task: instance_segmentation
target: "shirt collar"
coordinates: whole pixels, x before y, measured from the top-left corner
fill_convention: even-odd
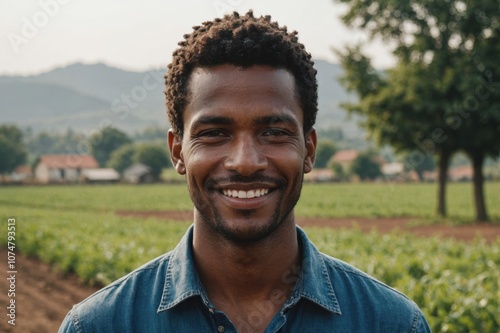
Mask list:
[[[302,261],[301,274],[292,294],[299,295],[320,306],[325,309],[334,313],[341,314],[340,307],[332,285],[331,278],[324,260],[324,257],[309,239],[304,231],[299,227],[297,227],[297,233],[302,253]]]
[[[341,314],[340,307],[335,294],[324,259],[316,247],[311,243],[306,234],[300,227],[297,227],[297,233],[302,253],[302,267],[298,268],[301,273],[290,298],[285,304],[284,308],[292,306],[302,297],[320,306],[325,309],[334,313]],[[198,275],[195,264],[192,250],[193,226],[191,226],[172,253],[168,264],[164,286],[161,301],[157,311],[161,311],[168,310],[187,299],[194,296],[200,296],[203,302],[208,306],[209,302]],[[285,279],[288,274],[284,274]]]
[[[195,266],[194,257],[192,249],[193,229],[192,225],[172,252],[171,257],[168,263],[163,291],[161,301],[157,311],[167,310],[187,299],[197,295],[201,295],[206,304],[208,300],[204,291]]]

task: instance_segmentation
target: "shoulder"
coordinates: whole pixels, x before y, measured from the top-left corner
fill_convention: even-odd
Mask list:
[[[112,321],[118,318],[128,318],[132,312],[137,313],[139,308],[143,311],[155,311],[160,302],[166,273],[172,252],[169,252],[147,263],[98,291],[73,307],[67,315],[60,328],[59,332],[94,332],[97,326],[101,332],[103,328],[110,328],[106,331],[116,331],[118,325]],[[143,301],[147,298],[147,302]]]
[[[347,263],[322,253],[321,256],[327,268],[330,281],[343,313],[348,312],[350,316],[357,314],[365,316],[372,317],[373,323],[389,329],[391,327],[409,327],[408,332],[430,332],[426,321],[419,307],[410,299],[402,293],[358,269]]]

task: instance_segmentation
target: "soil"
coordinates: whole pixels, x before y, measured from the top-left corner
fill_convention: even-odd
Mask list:
[[[15,293],[16,315],[15,326],[9,325],[5,313],[9,301],[8,294],[8,284],[3,287],[7,274],[5,268],[1,274],[2,286],[0,297],[1,316],[0,321],[0,332],[11,333],[17,332],[24,333],[57,332],[59,326],[67,313],[75,303],[79,302],[97,290],[97,288],[82,285],[78,278],[73,275],[62,275],[48,265],[43,263],[38,260],[16,253],[16,288]],[[378,230],[381,234],[398,230],[412,233],[420,237],[438,236],[457,239],[463,241],[471,241],[479,236],[484,238],[487,242],[491,242],[500,237],[500,224],[490,225],[486,224],[457,226],[434,225],[418,226],[411,224],[412,218],[338,218],[334,219],[318,218],[298,218],[297,224],[301,226],[314,226],[338,228],[351,228],[356,227],[364,231]],[[123,216],[154,217],[166,220],[192,220],[192,212],[166,211],[150,211],[146,212],[126,211],[120,211],[116,213]],[[7,249],[0,247],[1,267],[7,267]]]
[[[6,316],[6,308],[9,302],[8,293],[9,285],[3,283],[8,275],[5,269],[7,265],[7,250],[4,246],[0,250],[2,272],[0,276],[2,281],[2,289],[0,295],[1,316],[0,321],[0,332],[11,333],[33,333],[56,332],[65,316],[72,306],[99,289],[82,285],[75,275],[63,276],[46,264],[16,252],[16,268],[15,299],[16,311],[15,326],[8,324],[9,317]]]

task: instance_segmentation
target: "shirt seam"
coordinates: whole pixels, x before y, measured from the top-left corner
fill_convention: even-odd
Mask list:
[[[328,260],[332,264],[333,268],[344,272],[347,274],[352,274],[357,276],[365,280],[368,280],[384,288],[394,292],[401,296],[402,296],[406,299],[412,301],[405,294],[396,289],[373,277],[368,275],[364,272],[351,269],[342,265],[343,263],[341,260],[333,258],[324,254],[323,254]]]

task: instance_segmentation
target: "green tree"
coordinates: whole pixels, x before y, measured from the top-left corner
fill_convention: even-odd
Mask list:
[[[134,155],[134,161],[141,163],[150,167],[151,169],[152,175],[155,179],[159,179],[159,177],[163,169],[168,167],[171,165],[170,158],[165,147],[159,144],[149,144],[142,144],[138,146]]]
[[[330,159],[335,153],[337,149],[336,148],[334,144],[334,143],[329,140],[325,139],[321,139],[323,140],[319,140],[317,145],[316,154],[315,167],[320,168],[326,168],[328,163]]]
[[[333,171],[335,179],[339,181],[347,181],[349,176],[347,171],[345,170],[344,169],[340,163],[336,162],[330,162],[328,166]]]
[[[107,163],[107,166],[113,168],[121,173],[128,167],[134,163],[134,157],[136,153],[137,147],[132,144],[124,144],[119,148],[113,151]]]
[[[131,143],[131,139],[123,132],[115,128],[111,127],[106,127],[100,131],[101,132],[96,133],[89,138],[89,142],[91,147],[91,153],[101,166],[105,166],[113,151],[119,148],[123,145]]]
[[[395,46],[393,52],[398,65],[384,73],[375,72],[359,47],[350,48],[341,54],[343,64],[346,69],[345,85],[358,93],[361,102],[349,106],[349,110],[367,115],[366,126],[379,141],[393,145],[396,149],[409,152],[411,164],[424,160],[425,155],[437,154],[439,179],[438,202],[438,214],[446,215],[445,198],[446,176],[450,158],[455,151],[466,151],[472,159],[474,167],[474,189],[477,220],[488,220],[484,200],[482,165],[486,156],[498,156],[500,152],[500,140],[495,139],[500,129],[500,90],[496,89],[500,70],[500,63],[497,59],[500,51],[500,8],[496,0],[472,0],[467,2],[455,0],[444,2],[407,0],[403,2],[382,0],[368,2],[360,0],[336,0],[348,5],[347,13],[343,17],[344,22],[350,26],[364,30],[371,37],[378,36]]]
[[[5,173],[11,172],[18,166],[26,162],[27,155],[23,140],[23,136],[22,131],[15,126],[11,125],[0,125],[0,174]]]
[[[359,176],[363,180],[373,180],[382,175],[380,164],[375,160],[375,155],[372,151],[368,151],[358,155],[358,156],[353,162],[351,166],[351,173]]]

